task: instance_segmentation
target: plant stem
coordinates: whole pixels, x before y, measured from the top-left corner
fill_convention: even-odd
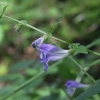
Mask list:
[[[77,62],[74,58],[70,57],[73,62],[85,73],[88,77],[88,78],[92,80],[94,84],[96,81],[84,70],[83,66],[82,66],[78,63]]]
[[[35,30],[43,34],[49,34],[35,27],[28,24],[25,24],[25,25],[23,24],[23,22],[17,20],[11,17],[4,15],[2,17],[5,17],[15,21],[19,23],[24,25],[23,25]],[[52,36],[52,38],[59,41],[67,44],[70,45],[71,43],[68,42],[58,38],[56,38],[56,37]],[[100,54],[91,50],[87,49],[90,52],[96,55],[100,56]],[[90,46],[87,46],[87,48],[91,46],[91,45]],[[98,41],[96,43],[98,43]],[[92,44],[93,45],[93,44]]]
[[[88,51],[89,52],[96,55],[100,56],[100,53],[87,49]]]
[[[35,27],[28,24],[25,25],[26,26],[39,32],[43,34],[49,34]],[[17,20],[11,17],[4,15],[1,17],[5,17],[15,21],[19,23],[24,25],[23,23],[23,22]],[[53,36],[52,38],[61,42],[68,44],[71,44],[69,42],[62,40]]]
[[[42,75],[46,73],[46,72],[43,71],[45,70],[41,70],[40,72],[30,79],[24,83],[13,90],[13,91],[6,95],[2,98],[0,100],[5,100],[10,97],[14,95],[13,94],[19,91],[21,91],[19,90],[23,88],[32,82],[37,78]],[[53,69],[53,66],[55,66],[61,63],[61,61],[58,62],[52,65],[49,69],[49,71],[52,67]]]

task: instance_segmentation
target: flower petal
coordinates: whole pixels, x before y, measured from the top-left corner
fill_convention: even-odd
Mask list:
[[[34,48],[37,48],[41,46],[44,40],[44,37],[41,37],[39,38],[33,42],[32,42],[31,46]]]
[[[43,63],[43,67],[44,71],[47,71],[48,67],[48,63]]]
[[[56,61],[61,59],[67,56],[67,54],[53,54],[49,53],[47,54],[43,52],[40,53],[39,61],[42,62],[46,62],[46,63],[50,61]]]
[[[39,61],[41,62],[45,62],[46,58],[46,53],[44,52],[39,52]]]
[[[66,91],[68,94],[69,95],[71,96],[74,92],[76,90],[74,89],[76,88],[68,87]]]
[[[70,87],[69,86],[71,87],[78,88],[85,88],[89,86],[75,81],[70,81],[72,80],[68,81],[67,81],[65,85],[66,86]]]
[[[43,51],[49,52],[49,51],[55,47],[54,45],[48,44],[43,43],[38,49],[38,50]]]
[[[69,50],[64,50],[59,48],[55,46],[55,47],[50,50],[49,52],[53,53],[62,54],[68,54]]]
[[[48,57],[49,61],[56,61],[61,59],[67,56],[67,54],[58,54],[48,53],[46,57],[47,59]]]
[[[50,53],[45,51],[40,51],[39,54],[39,61],[43,63],[44,63],[44,70],[46,71],[48,68],[48,62],[51,61],[56,61],[61,59],[69,55],[67,53],[63,54]],[[45,66],[46,66],[46,67],[45,68]]]
[[[53,45],[49,44],[47,44],[43,43],[38,49],[38,50],[43,51],[54,53],[67,53],[68,55],[68,50],[64,50],[57,47]]]

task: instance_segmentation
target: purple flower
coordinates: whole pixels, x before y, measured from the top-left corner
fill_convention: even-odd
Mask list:
[[[77,88],[86,88],[90,85],[86,85],[75,81],[70,80],[66,82],[65,85],[66,87],[67,85],[67,90],[66,90],[69,95],[71,96],[73,93],[76,87]]]
[[[40,47],[44,40],[44,37],[41,37],[39,38],[32,43],[32,47],[35,48],[36,48]]]
[[[56,61],[68,56],[69,51],[68,50],[64,50],[53,45],[49,44],[47,44],[43,43],[43,39],[44,41],[43,37],[42,37],[38,39],[33,42],[32,45],[33,48],[37,48],[39,52],[39,61],[43,63],[44,72],[45,71],[47,71],[48,67],[48,62],[51,61]]]

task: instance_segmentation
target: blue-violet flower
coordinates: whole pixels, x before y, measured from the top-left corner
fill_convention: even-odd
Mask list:
[[[64,50],[55,46],[51,44],[49,44],[43,43],[44,39],[44,37],[40,37],[40,38],[36,40],[32,43],[32,47],[35,48],[37,48],[39,52],[39,61],[43,63],[44,72],[45,71],[47,71],[48,67],[48,62],[51,61],[56,61],[68,56],[69,52],[69,50]]]
[[[67,85],[67,89],[66,92],[71,96],[73,93],[76,87],[77,88],[86,88],[90,85],[86,85],[75,81],[70,80],[66,82],[65,85],[66,87]]]

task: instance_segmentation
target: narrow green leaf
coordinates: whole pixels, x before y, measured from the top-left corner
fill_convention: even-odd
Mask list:
[[[17,71],[22,70],[22,69],[27,67],[33,64],[35,62],[32,60],[24,60],[22,61],[21,61],[10,67],[9,71]]]
[[[53,33],[54,29],[56,28],[58,24],[62,22],[63,21],[60,21],[56,23],[51,29],[49,34]]]
[[[90,97],[98,93],[100,93],[100,80],[98,80],[98,81],[84,92],[78,96],[75,100],[85,100]]]
[[[86,65],[86,67],[91,67],[95,65],[100,63],[100,59],[99,59],[95,61],[94,61],[91,63]]]
[[[5,11],[8,6],[7,4],[6,6],[4,6],[3,10],[0,16],[1,19]]]

